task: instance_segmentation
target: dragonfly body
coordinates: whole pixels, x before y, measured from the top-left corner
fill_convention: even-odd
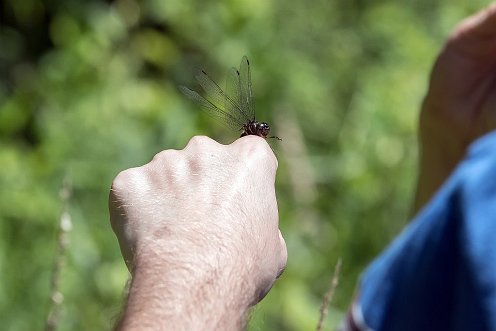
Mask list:
[[[242,129],[243,131],[240,137],[241,137],[249,135],[256,135],[264,138],[268,138],[267,137],[270,131],[270,127],[267,123],[263,122],[258,122],[254,120],[248,122],[244,124]]]
[[[251,75],[248,58],[245,55],[242,59],[239,70],[235,68],[231,68],[226,84],[226,89],[223,90],[203,71],[195,77],[198,82],[206,93],[205,98],[197,92],[186,87],[180,86],[182,93],[202,107],[210,115],[221,118],[231,129],[242,131],[241,137],[249,135],[257,135],[266,139],[270,131],[270,126],[264,122],[259,122],[256,120],[251,87]]]

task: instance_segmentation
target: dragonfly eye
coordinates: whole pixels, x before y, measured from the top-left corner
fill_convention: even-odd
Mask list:
[[[264,122],[259,124],[259,132],[262,137],[266,137],[269,133],[270,131],[270,127],[266,122],[265,124]]]

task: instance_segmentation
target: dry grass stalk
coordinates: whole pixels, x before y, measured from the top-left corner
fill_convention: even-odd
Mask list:
[[[49,313],[45,322],[45,331],[52,331],[57,329],[63,301],[64,297],[60,290],[61,276],[62,270],[65,264],[65,257],[69,242],[69,233],[72,228],[72,224],[71,217],[68,210],[68,204],[71,194],[71,186],[69,180],[65,179],[60,193],[60,197],[63,203],[63,211],[60,216],[57,234],[57,248],[52,269],[49,309]]]
[[[329,290],[325,293],[322,304],[320,308],[320,315],[316,330],[321,331],[323,330],[324,321],[328,313],[328,308],[331,302],[336,288],[337,288],[339,281],[339,277],[341,266],[341,258],[339,258],[334,268],[334,271]]]

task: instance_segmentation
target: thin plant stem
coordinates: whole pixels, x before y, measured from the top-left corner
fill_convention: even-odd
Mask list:
[[[334,267],[334,271],[330,286],[328,290],[325,294],[320,309],[320,315],[316,330],[319,331],[323,331],[324,321],[328,313],[328,308],[333,298],[334,293],[338,285],[339,281],[339,276],[342,262],[340,257]]]
[[[69,245],[69,234],[72,228],[71,216],[68,210],[69,200],[71,196],[71,188],[70,181],[66,178],[63,183],[60,193],[60,197],[63,203],[63,210],[60,217],[57,232],[57,248],[52,268],[52,273],[50,285],[49,312],[45,324],[45,331],[53,331],[57,329],[61,312],[62,305],[64,298],[60,290],[62,271],[65,265],[65,257],[67,249]]]

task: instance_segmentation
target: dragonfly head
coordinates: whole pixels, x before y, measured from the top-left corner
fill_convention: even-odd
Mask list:
[[[270,127],[267,123],[263,122],[259,123],[258,122],[257,131],[257,135],[258,135],[264,138],[268,138],[267,137],[270,132]]]

